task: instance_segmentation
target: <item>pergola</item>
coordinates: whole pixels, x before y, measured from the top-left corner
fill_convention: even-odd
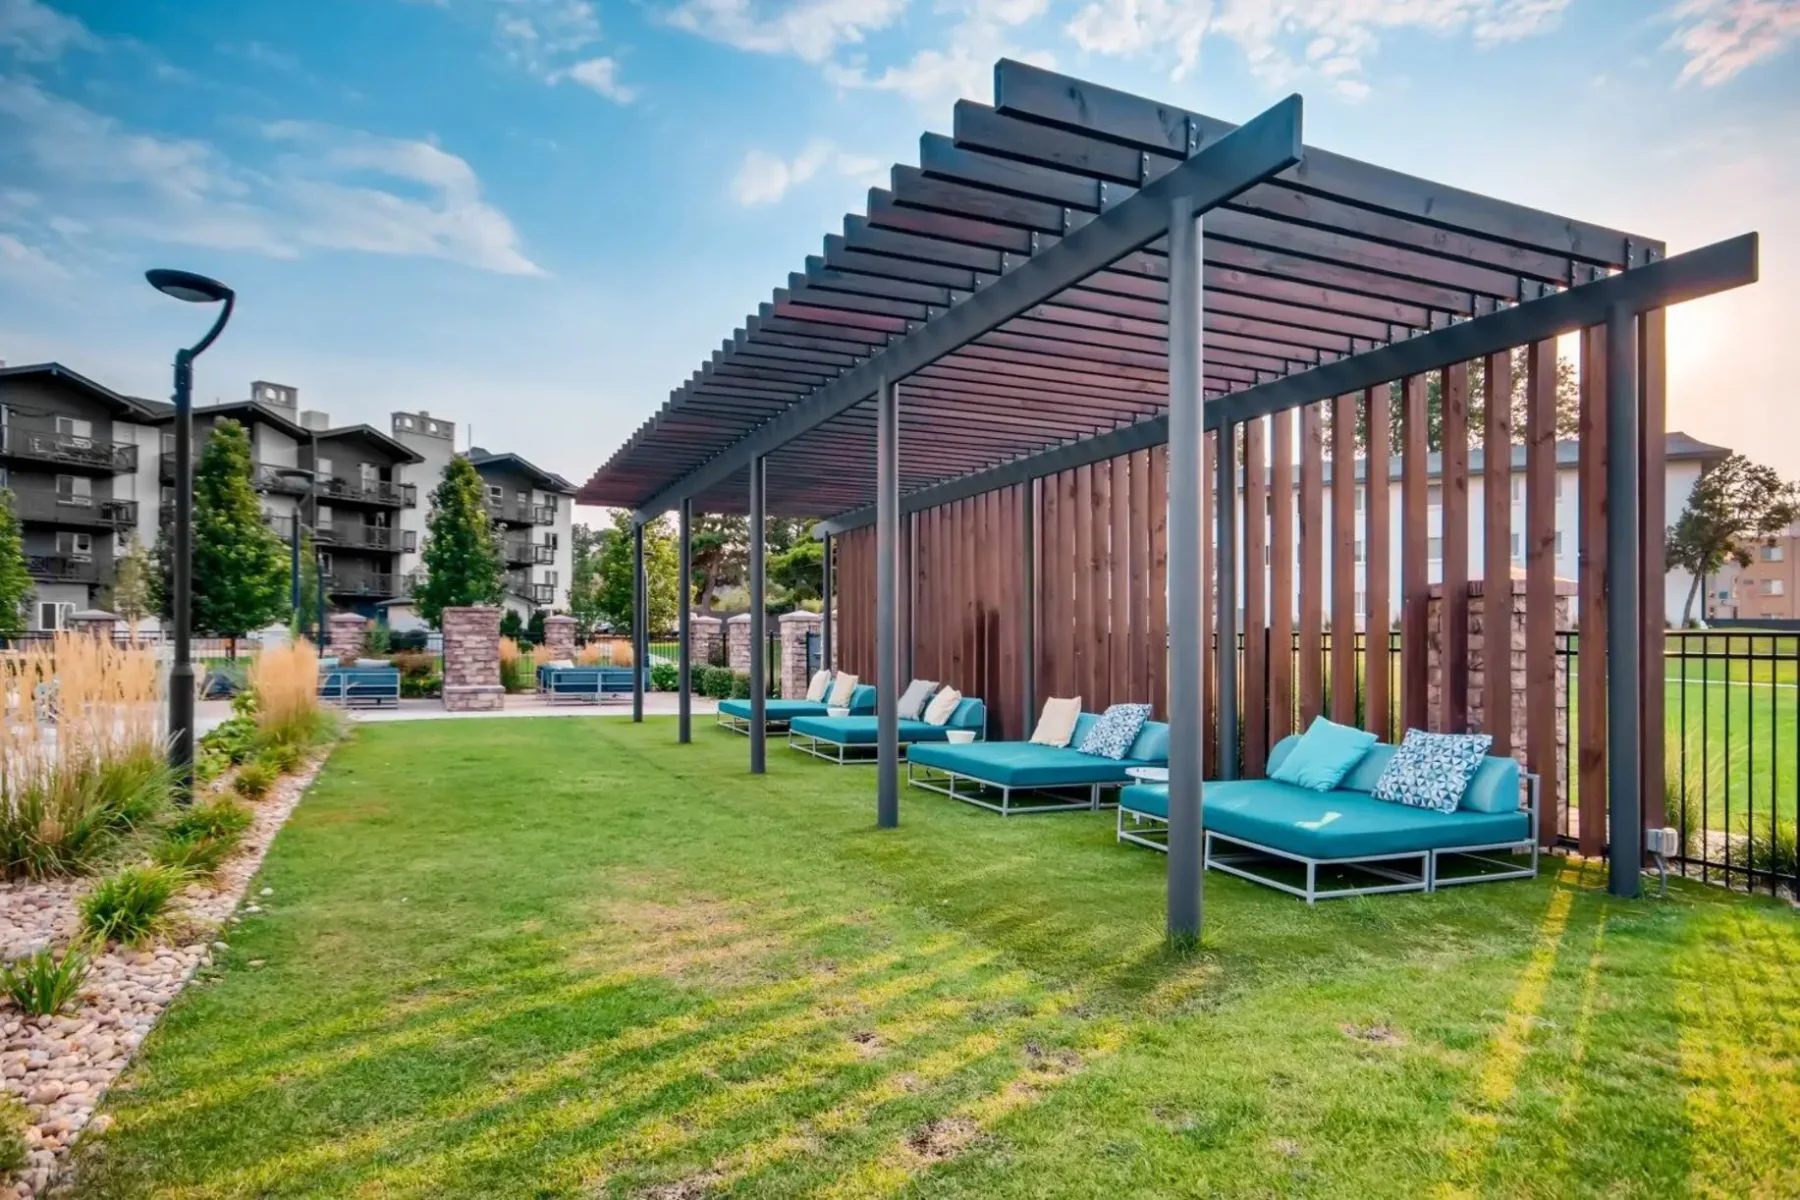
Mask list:
[[[1175,730],[1202,727],[1211,586],[1221,598],[1239,596],[1239,470],[1227,464],[1209,478],[1208,440],[1234,465],[1245,424],[1588,329],[1605,362],[1593,375],[1610,453],[1603,466],[1608,575],[1605,682],[1613,719],[1605,729],[1612,840],[1640,843],[1645,662],[1641,580],[1660,574],[1661,503],[1659,459],[1620,451],[1661,435],[1662,308],[1756,279],[1755,234],[1669,258],[1661,242],[1476,195],[1303,146],[1301,97],[1291,96],[1240,127],[1008,60],[996,64],[994,104],[958,103],[951,137],[924,135],[917,166],[896,165],[891,180],[743,324],[588,481],[579,501],[633,509],[639,565],[636,637],[643,652],[642,524],[679,509],[684,577],[692,511],[749,512],[752,645],[763,644],[764,514],[828,517],[820,529],[829,538],[874,526],[874,667],[879,685],[878,823],[897,824],[902,517],[1166,444],[1166,709]],[[1189,937],[1200,927],[1202,737],[1175,737],[1170,758],[1169,928]],[[762,655],[752,655],[751,771],[764,770]],[[1219,705],[1217,775],[1236,774],[1237,704]],[[682,588],[680,741],[689,737],[687,589]],[[1033,506],[1025,506],[1025,623],[1035,619]],[[1614,854],[1612,889],[1636,893],[1637,856]],[[1218,656],[1217,696],[1237,697],[1236,655]],[[1217,604],[1218,644],[1236,644],[1237,604]],[[1261,521],[1243,524],[1243,541],[1260,555]],[[1216,556],[1205,551],[1207,511],[1217,512]],[[832,632],[828,565],[825,639],[829,661]],[[1026,697],[1037,655],[1025,655]]]

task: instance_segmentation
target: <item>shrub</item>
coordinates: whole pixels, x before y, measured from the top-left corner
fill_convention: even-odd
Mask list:
[[[734,699],[749,699],[752,694],[751,679],[749,673],[733,672],[730,697]]]
[[[364,636],[363,646],[366,656],[377,657],[388,655],[392,647],[392,636],[390,631],[385,625],[378,623],[369,628]]]
[[[1778,822],[1774,830],[1769,829],[1765,821],[1760,821],[1748,831],[1745,852],[1748,867],[1753,871],[1770,873],[1780,878],[1791,878],[1800,873],[1800,847],[1797,847],[1795,826]]]
[[[235,765],[248,759],[255,750],[260,732],[257,720],[251,716],[238,715],[228,719],[201,737],[198,744],[203,752],[210,750],[220,755],[230,764]]]
[[[298,746],[309,746],[323,736],[327,727],[322,717],[317,697],[319,662],[317,652],[308,641],[302,641],[264,651],[251,670],[251,685],[256,697],[256,723],[262,744],[281,742]]]
[[[259,753],[255,761],[263,766],[276,776],[289,774],[298,769],[304,760],[303,751],[298,747],[283,743],[278,743],[264,747]]]
[[[679,669],[676,664],[658,661],[652,664],[650,671],[651,685],[652,689],[658,691],[675,691],[679,683]]]
[[[242,805],[226,797],[220,797],[206,803],[193,805],[181,811],[166,827],[166,835],[173,839],[197,837],[220,837],[241,835],[254,821],[253,814]]]
[[[163,865],[144,864],[125,868],[100,882],[80,903],[84,930],[100,942],[141,943],[163,927],[169,902],[187,879],[185,873]]]
[[[422,652],[428,649],[429,637],[427,630],[418,629],[395,633],[390,635],[390,650],[398,652]]]
[[[403,675],[401,679],[401,695],[405,698],[435,698],[441,695],[442,683],[442,676],[435,673],[420,677]]]
[[[29,1115],[23,1104],[9,1095],[0,1094],[0,1177],[23,1171],[29,1162],[29,1148],[24,1137],[24,1131],[29,1123]]]
[[[153,862],[195,878],[212,878],[224,860],[239,843],[239,837],[234,834],[220,837],[197,835],[166,838],[158,844],[153,854]]]
[[[250,800],[260,800],[266,796],[276,779],[278,773],[260,760],[254,760],[241,766],[232,781],[232,788],[239,795]]]
[[[58,957],[45,947],[28,956],[0,966],[0,984],[17,1007],[27,1015],[44,1016],[57,1014],[74,999],[88,972],[90,960],[84,949],[71,945]]]
[[[535,690],[535,674],[534,657],[522,649],[517,641],[509,637],[501,637],[499,645],[499,672],[502,685],[509,694]]]
[[[703,695],[710,698],[719,699],[730,698],[733,690],[733,674],[728,668],[710,666],[701,671],[700,689]]]

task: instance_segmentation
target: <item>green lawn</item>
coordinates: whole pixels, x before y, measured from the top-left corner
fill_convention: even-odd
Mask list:
[[[178,1002],[108,1106],[117,1123],[82,1155],[78,1196],[792,1196],[1648,1196],[1800,1194],[1800,924],[1773,903],[1679,883],[1668,902],[1615,903],[1571,866],[1538,880],[1307,907],[1279,894],[1212,876],[1203,951],[1173,958],[1162,947],[1163,858],[1114,845],[1109,815],[1000,818],[918,791],[904,793],[901,830],[873,829],[872,775],[772,748],[765,780],[744,775],[745,741],[703,726],[693,747],[676,747],[671,722],[594,718],[367,725],[335,756],[252,885],[274,890],[231,936],[224,968]]]

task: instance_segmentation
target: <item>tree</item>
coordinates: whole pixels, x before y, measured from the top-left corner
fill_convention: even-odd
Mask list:
[[[14,497],[10,489],[0,488],[0,635],[16,636],[23,631],[25,624],[25,607],[33,591],[33,584],[23,550],[23,538],[14,507]]]
[[[1767,543],[1800,518],[1800,484],[1783,482],[1775,471],[1734,453],[1700,476],[1678,521],[1668,528],[1665,549],[1666,569],[1684,568],[1693,577],[1681,616],[1684,627],[1691,620],[1693,604],[1704,579],[1717,573],[1729,560],[1741,568],[1750,565],[1755,547]]]
[[[606,532],[597,571],[596,611],[616,629],[630,628],[633,609],[632,551],[630,514],[622,509],[611,512],[612,528]],[[665,518],[644,526],[644,551],[648,601],[648,629],[652,631],[674,629],[678,615],[679,560],[675,534]]]
[[[502,563],[495,533],[484,505],[482,479],[466,457],[457,454],[451,460],[432,495],[422,559],[423,579],[413,591],[418,614],[435,627],[439,625],[445,607],[498,604],[502,597]]]
[[[107,603],[111,611],[126,620],[134,643],[140,622],[152,612],[156,589],[155,567],[147,550],[134,534],[130,539],[126,552],[118,558],[115,567],[115,578]]]
[[[285,616],[289,610],[289,570],[285,546],[264,521],[254,486],[250,439],[242,424],[224,418],[216,424],[195,467],[192,591],[193,625],[199,631],[231,639],[231,654],[235,657],[236,639]]]
[[[317,615],[324,609],[321,600],[321,578],[312,530],[303,526],[301,536],[300,602],[292,620],[297,630],[307,629],[317,623]],[[315,630],[314,634],[322,645],[327,635],[325,630]]]
[[[585,525],[575,525],[572,531],[572,565],[570,599],[570,615],[576,619],[579,634],[584,638],[591,636],[605,619],[600,610],[599,598],[600,588],[599,568],[602,549],[610,534],[611,530],[597,530]]]
[[[747,558],[748,522],[746,517],[723,514],[695,514],[690,533],[690,563],[693,577],[690,583],[696,609],[702,613],[711,614],[714,594],[722,588],[742,581]]]
[[[1555,437],[1570,438],[1579,437],[1579,378],[1574,362],[1559,355],[1556,366]],[[1512,356],[1510,398],[1512,440],[1517,445],[1525,442],[1529,387],[1529,354],[1517,352]],[[1468,364],[1467,398],[1469,442],[1474,447],[1485,442],[1485,360],[1476,359]],[[1443,450],[1442,372],[1432,371],[1426,377],[1427,442],[1430,452]],[[1388,409],[1391,447],[1398,454],[1404,427],[1403,384],[1397,380],[1389,385]],[[1355,406],[1357,424],[1355,442],[1359,454],[1367,449],[1367,427],[1360,401]],[[1325,446],[1331,446],[1330,404],[1323,405]]]
[[[822,598],[823,579],[822,575],[823,543],[807,534],[782,553],[771,556],[767,565],[769,581],[783,589],[789,601],[796,605],[805,600],[817,600]]]
[[[159,526],[157,537],[151,552],[151,572],[149,591],[149,607],[165,622],[171,620],[173,615],[172,548],[170,542],[170,523],[165,519]]]
[[[524,632],[524,623],[515,609],[508,608],[501,615],[499,630],[501,636],[517,641]]]

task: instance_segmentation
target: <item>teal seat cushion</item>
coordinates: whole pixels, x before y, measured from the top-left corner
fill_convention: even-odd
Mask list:
[[[1123,782],[1129,778],[1125,772],[1130,767],[1166,765],[1166,760],[1152,762],[1130,759],[1115,760],[1082,753],[1070,747],[1052,747],[1023,742],[992,742],[955,745],[934,743],[912,747],[907,755],[911,762],[953,772],[999,786],[1019,788],[1071,786]]]
[[[1517,760],[1510,757],[1489,755],[1485,757],[1463,797],[1459,810],[1507,814],[1520,810],[1524,804],[1521,786],[1522,769]],[[1389,743],[1378,743],[1369,750],[1338,786],[1340,790],[1372,793],[1377,782],[1398,748]],[[1282,738],[1270,751],[1269,764],[1271,773],[1300,740],[1297,734]]]
[[[765,720],[775,722],[789,722],[798,717],[813,715],[823,717],[827,715],[827,706],[823,703],[800,700],[769,699],[765,703]],[[743,720],[749,720],[751,716],[751,701],[747,699],[728,699],[719,701],[718,711]]]
[[[790,726],[791,732],[845,745],[875,745],[878,737],[878,717],[871,715],[855,715],[846,717],[804,716],[794,719]],[[921,720],[902,719],[897,722],[899,742],[946,742],[946,731],[951,729],[980,731],[986,723],[985,705],[980,699],[966,698],[960,702],[945,726],[933,726]]]
[[[1322,860],[1420,852],[1444,848],[1524,842],[1531,836],[1527,813],[1487,813],[1465,810],[1443,813],[1377,801],[1367,794],[1343,790],[1321,793],[1271,780],[1211,782],[1204,787],[1204,825],[1213,832],[1297,855]],[[1120,805],[1126,811],[1167,819],[1167,786],[1134,785],[1121,792]]]

